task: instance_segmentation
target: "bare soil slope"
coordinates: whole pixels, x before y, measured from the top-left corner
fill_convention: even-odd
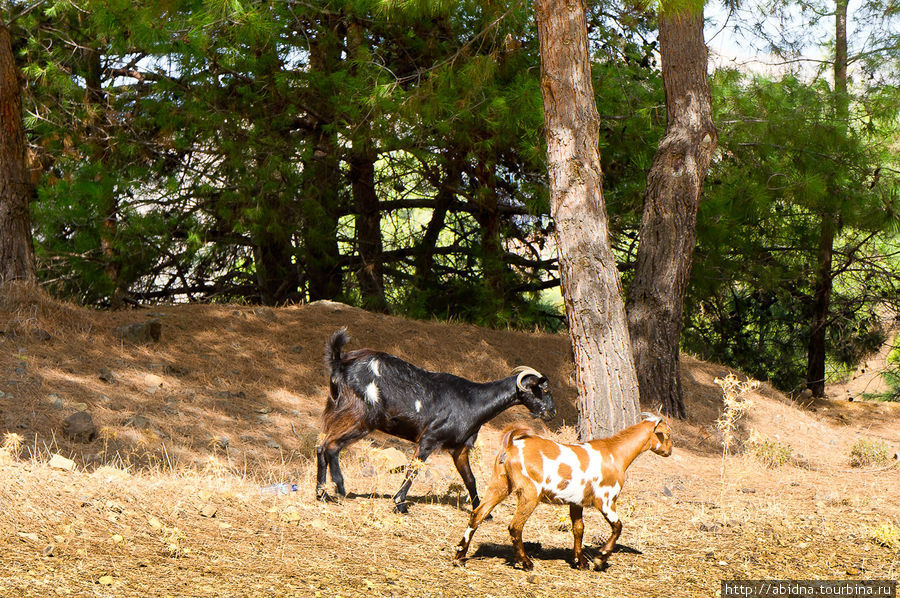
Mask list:
[[[402,477],[391,471],[382,449],[393,446],[411,454],[410,444],[379,435],[363,441],[342,456],[351,499],[328,505],[315,502],[312,454],[325,395],[324,342],[337,327],[348,326],[352,348],[368,347],[393,353],[424,367],[482,380],[504,377],[517,365],[528,364],[549,376],[560,414],[547,426],[531,420],[534,427],[560,439],[573,439],[573,368],[565,336],[480,329],[469,325],[411,321],[327,302],[277,309],[224,305],[182,305],[121,312],[96,312],[68,306],[28,290],[7,287],[0,297],[0,499],[0,596],[685,596],[714,595],[722,578],[898,579],[899,550],[872,541],[878,526],[900,525],[899,475],[897,467],[850,468],[849,448],[861,433],[900,447],[900,405],[831,401],[803,410],[765,384],[751,396],[755,404],[741,424],[741,437],[755,431],[792,448],[795,462],[770,470],[748,453],[723,458],[715,421],[722,409],[722,391],[712,380],[729,372],[725,367],[683,357],[689,422],[674,422],[676,451],[668,460],[648,453],[633,464],[618,505],[625,529],[607,571],[580,572],[569,568],[571,541],[566,508],[541,505],[524,530],[537,566],[533,574],[513,569],[506,529],[515,500],[501,504],[476,536],[466,568],[451,567],[452,550],[465,528],[469,508],[457,475],[446,455],[432,457],[409,494],[415,503],[405,518],[391,512],[391,497]],[[529,415],[517,406],[484,428],[473,462],[480,489],[485,488],[500,428]],[[162,321],[161,341],[137,346],[116,337],[115,327],[152,318]],[[61,431],[64,418],[86,408],[99,429],[96,439],[87,443],[68,440]],[[598,545],[609,531],[599,512],[586,511],[586,540]],[[300,491],[281,497],[261,496],[258,487],[278,481],[297,482]],[[57,454],[75,460],[73,471],[50,468],[50,458]]]

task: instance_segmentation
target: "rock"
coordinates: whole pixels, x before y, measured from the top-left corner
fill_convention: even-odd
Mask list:
[[[154,516],[150,516],[148,519],[148,525],[153,529],[158,530],[162,528],[162,524],[159,519]]]
[[[54,454],[48,464],[50,468],[66,471],[73,471],[76,465],[74,461],[66,458],[58,454]]]
[[[162,387],[164,383],[164,379],[155,374],[146,374],[144,378],[145,383],[153,387]]]
[[[205,504],[200,511],[201,516],[209,518],[215,517],[217,513],[217,507],[210,503]]]
[[[741,489],[741,492],[745,493],[750,494],[756,493],[756,490],[752,488],[748,488],[746,487]]]
[[[51,401],[51,405],[54,409],[61,410],[64,408],[64,402],[63,398],[59,395],[55,393],[50,393],[47,398]]]
[[[34,339],[39,341],[44,342],[51,340],[52,336],[46,331],[42,329],[38,328],[32,331],[31,335]]]
[[[161,337],[161,322],[157,319],[151,319],[145,322],[133,323],[121,326],[114,329],[114,335],[123,340],[138,344],[153,342],[158,342]]]
[[[113,383],[117,381],[117,375],[107,368],[101,368],[98,375],[99,379],[107,383]]]
[[[705,523],[701,523],[700,530],[706,532],[715,532],[719,530],[719,525],[714,523],[710,524]]]
[[[148,418],[144,416],[139,414],[135,414],[128,418],[124,423],[124,425],[133,427],[137,429],[145,430],[151,428],[152,424]]]
[[[113,581],[112,577],[108,575],[104,575],[99,578],[98,580],[98,584],[107,586],[112,585]]]
[[[55,546],[52,544],[48,544],[50,545],[45,546],[42,551],[42,555],[45,557],[53,557],[55,554]]]
[[[210,444],[211,448],[222,450],[226,450],[228,447],[230,442],[228,438],[224,436],[220,436],[218,437],[214,437],[210,439]]]
[[[253,310],[254,315],[255,315],[261,319],[272,322],[278,321],[277,315],[273,309],[269,307],[260,307]]]
[[[186,376],[189,372],[189,370],[183,366],[167,364],[163,366],[163,372],[168,375],[172,375],[181,377]]]
[[[674,496],[673,492],[672,491],[668,486],[664,486],[662,490],[663,495],[670,497]]]
[[[98,431],[90,413],[86,411],[79,411],[72,414],[65,419],[62,424],[63,435],[75,442],[90,443],[97,437]]]
[[[279,449],[281,448],[279,444],[273,439],[269,439],[266,443],[266,446],[273,449]]]
[[[35,533],[17,532],[17,534],[22,541],[28,541],[37,542],[40,540],[39,535]]]
[[[87,411],[88,407],[86,403],[82,402],[78,402],[71,405],[72,409],[77,412]]]

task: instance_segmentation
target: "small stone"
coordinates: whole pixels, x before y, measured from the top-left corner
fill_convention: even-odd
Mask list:
[[[152,528],[157,530],[161,528],[162,528],[162,524],[159,519],[154,516],[150,516],[148,519],[148,525]]]
[[[98,584],[107,586],[112,585],[113,581],[112,577],[108,575],[104,575],[106,576],[101,576],[98,580]]]
[[[76,466],[75,462],[58,454],[54,454],[47,465],[53,469],[68,471],[73,471]]]
[[[64,408],[64,402],[63,398],[59,395],[55,393],[50,393],[47,398],[51,401],[51,405],[54,409],[61,410]],[[0,396],[2,396],[2,393],[0,393]]]
[[[281,448],[279,444],[274,440],[273,439],[269,439],[266,443],[266,447],[274,449],[279,449]]]
[[[124,539],[121,535],[117,534],[114,534],[111,538],[114,543],[121,543]]]
[[[211,503],[207,503],[200,511],[200,514],[204,517],[211,518],[216,516],[217,512],[217,507]]]
[[[146,374],[144,378],[145,383],[151,386],[162,387],[164,382],[163,378],[155,374]]]
[[[282,519],[288,523],[298,524],[301,519],[301,515],[295,508],[291,507],[281,514]]]
[[[52,336],[46,331],[42,329],[38,328],[33,330],[31,334],[33,338],[39,341],[44,342],[51,340]]]
[[[752,488],[746,488],[746,487],[741,489],[741,492],[745,493],[750,494],[756,493],[756,490]]]
[[[855,576],[859,575],[860,571],[856,568],[851,567],[846,570],[846,574],[849,576]]]
[[[140,323],[133,323],[121,326],[114,329],[114,335],[123,340],[138,344],[153,342],[158,342],[161,337],[161,322],[157,319],[151,319],[146,322]]]
[[[227,449],[230,442],[228,438],[224,436],[217,437],[213,437],[210,441],[211,447],[216,449],[223,450]]]
[[[302,345],[294,345],[289,349],[291,353],[299,354],[303,353],[303,349],[304,349]]]
[[[77,412],[87,411],[88,407],[86,403],[82,402],[78,402],[71,405],[72,409]]]
[[[52,544],[48,544],[50,545],[45,546],[42,551],[42,555],[45,557],[50,557],[54,556],[55,550],[55,546]]]
[[[664,486],[662,490],[663,495],[670,497],[674,496],[673,492],[672,491],[668,486]]]
[[[117,375],[107,368],[100,368],[98,376],[100,380],[109,383],[113,383],[117,381]]]
[[[18,532],[17,535],[24,541],[28,541],[37,542],[40,540],[39,536],[35,533],[22,532]]]
[[[706,532],[715,532],[719,530],[719,525],[714,523],[710,524],[705,523],[701,523],[700,530]]]
[[[720,560],[716,563],[720,566],[726,566],[727,564],[727,562],[723,560]]]
[[[86,443],[90,443],[97,437],[98,431],[90,413],[86,411],[79,411],[72,414],[65,419],[62,424],[62,429],[64,436],[76,442]]]

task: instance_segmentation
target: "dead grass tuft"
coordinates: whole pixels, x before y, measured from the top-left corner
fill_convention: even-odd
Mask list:
[[[767,468],[776,468],[791,462],[791,457],[794,451],[790,446],[767,437],[754,430],[745,444],[748,452],[761,462]]]
[[[900,549],[900,529],[891,522],[880,525],[874,528],[871,533],[871,539],[878,545],[891,549]]]
[[[883,465],[889,462],[891,458],[891,453],[889,445],[884,440],[870,438],[865,436],[861,436],[855,441],[850,450],[850,463],[851,467],[861,467]]]

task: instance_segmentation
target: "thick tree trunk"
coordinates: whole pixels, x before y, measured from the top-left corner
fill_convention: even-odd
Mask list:
[[[813,295],[813,311],[811,317],[807,364],[807,386],[817,398],[825,395],[826,341],[833,281],[833,270],[834,242],[839,229],[839,222],[836,215],[828,212],[822,214],[820,229],[820,238],[817,256],[817,269]],[[837,126],[846,129],[849,116],[849,99],[847,95],[847,0],[836,0],[835,9],[834,109]],[[832,179],[829,183],[830,197],[837,197],[841,192],[836,182]]]
[[[25,157],[25,136],[23,128],[21,99],[19,81],[11,46],[10,34],[4,22],[0,22],[0,284],[14,280],[22,280],[32,282],[36,281],[36,270],[31,228],[29,204],[34,194]]]
[[[703,34],[703,13],[686,8],[674,15],[661,11],[659,18],[659,39],[667,112],[667,130],[659,145],[648,177],[635,274],[628,296],[628,317],[642,404],[651,408],[661,406],[670,416],[685,417],[680,374],[679,350],[684,298],[689,281],[696,238],[696,220],[703,184],[717,143],[717,134],[712,118],[711,95],[707,71],[708,59]]]
[[[817,398],[824,396],[825,384],[826,341],[833,277],[832,271],[833,247],[836,229],[834,218],[829,215],[824,215],[822,219],[820,241],[818,252],[818,269],[815,283],[813,299],[813,310],[810,326],[810,336],[808,350],[807,379],[807,386]]]
[[[342,292],[342,275],[337,237],[338,217],[340,210],[340,191],[342,183],[337,135],[332,129],[334,109],[329,103],[332,95],[328,89],[322,91],[315,111],[318,117],[310,140],[312,144],[312,157],[306,165],[304,176],[304,189],[305,195],[302,199],[304,257],[302,265],[306,275],[309,300],[336,299]],[[337,70],[341,57],[343,38],[338,17],[334,15],[326,18],[330,21],[320,32],[319,37],[310,43],[309,69],[323,79]]]
[[[638,389],[619,277],[609,239],[608,220],[602,193],[599,150],[599,120],[593,93],[583,0],[535,0],[534,5],[540,44],[542,67],[541,81],[548,156],[551,214],[555,221],[561,283],[575,360],[579,418],[578,433],[582,440],[611,434],[636,422],[639,416]]]
[[[356,140],[351,154],[349,171],[356,215],[355,235],[360,259],[362,263],[356,274],[360,289],[363,305],[366,309],[383,312],[388,312],[388,306],[384,291],[384,284],[382,250],[381,215],[375,185],[375,158],[368,149],[368,142]]]

